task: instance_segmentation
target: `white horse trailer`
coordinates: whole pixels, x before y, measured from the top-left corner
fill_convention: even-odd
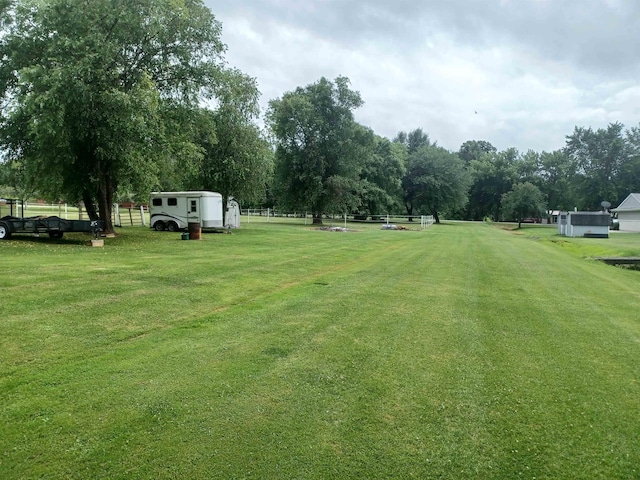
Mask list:
[[[158,231],[166,230],[175,231],[186,229],[189,223],[199,223],[202,228],[223,228],[223,205],[221,193],[205,191],[183,191],[181,192],[152,192],[150,202],[150,227]]]

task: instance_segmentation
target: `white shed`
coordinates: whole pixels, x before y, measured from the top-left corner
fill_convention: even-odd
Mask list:
[[[617,213],[618,218],[619,228],[622,231],[640,232],[640,193],[631,193],[626,198],[617,208],[611,210],[612,212]]]
[[[609,234],[609,228],[611,220],[611,215],[607,212],[582,212],[574,211],[572,212],[561,212],[558,218],[558,233],[565,236],[574,237],[608,238]]]

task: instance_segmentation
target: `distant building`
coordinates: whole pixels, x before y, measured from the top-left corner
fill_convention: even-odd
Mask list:
[[[617,208],[610,210],[617,214],[620,231],[640,232],[640,193],[631,193],[626,198]]]
[[[609,228],[611,221],[611,215],[607,212],[584,212],[573,211],[569,212],[561,212],[558,218],[558,233],[565,236],[572,237],[604,238],[608,238],[609,234]]]
[[[548,210],[547,212],[547,216],[546,223],[549,224],[556,224],[558,223],[559,215],[562,213],[558,210]]]

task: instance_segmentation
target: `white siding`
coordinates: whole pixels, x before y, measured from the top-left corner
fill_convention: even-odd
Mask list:
[[[640,232],[640,211],[618,211],[618,215],[619,227],[621,231]]]
[[[573,237],[582,237],[586,234],[609,234],[609,227],[597,226],[583,226],[567,225],[567,231],[566,236]]]

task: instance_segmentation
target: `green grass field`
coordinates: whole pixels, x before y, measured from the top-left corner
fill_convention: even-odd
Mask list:
[[[183,479],[317,479],[338,478],[607,479],[640,478],[640,272],[606,265],[589,258],[600,255],[640,255],[640,234],[617,234],[608,239],[569,239],[557,236],[552,228],[530,227],[515,232],[486,224],[449,223],[418,231],[383,231],[373,225],[354,225],[354,233],[326,232],[292,222],[252,223],[231,234],[204,234],[201,241],[180,241],[180,234],[129,226],[99,249],[86,246],[87,235],[68,235],[60,241],[19,236],[0,243],[0,403],[0,478]]]

